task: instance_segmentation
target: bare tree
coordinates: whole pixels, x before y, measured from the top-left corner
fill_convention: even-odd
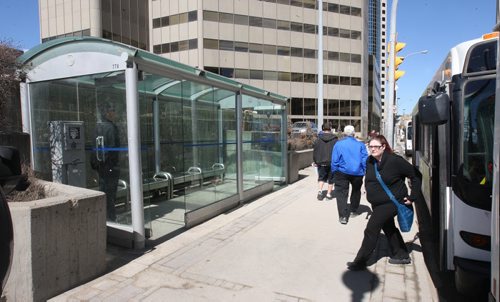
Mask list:
[[[20,122],[19,105],[19,84],[22,76],[20,64],[16,60],[23,52],[17,49],[10,40],[0,40],[0,131],[9,131],[14,130],[19,127]]]

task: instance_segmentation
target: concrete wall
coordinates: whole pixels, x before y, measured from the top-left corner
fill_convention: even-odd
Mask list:
[[[14,229],[14,257],[9,278],[4,293],[8,301],[44,301],[75,286],[95,278],[105,271],[106,263],[106,209],[104,193],[55,183],[43,182],[49,189],[54,197],[30,202],[21,202],[9,203]]]
[[[298,180],[298,171],[307,167],[311,165],[313,161],[313,149],[306,149],[308,150],[294,151],[288,151],[288,183],[292,183]]]

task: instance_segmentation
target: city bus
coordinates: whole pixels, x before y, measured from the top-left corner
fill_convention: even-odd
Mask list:
[[[413,144],[412,140],[413,134],[412,123],[413,122],[409,121],[406,123],[405,130],[405,151],[404,151],[406,156],[411,156],[413,153]]]
[[[414,154],[412,160],[422,175],[422,194],[431,218],[432,231],[437,243],[439,264],[442,270],[453,271],[458,292],[467,294],[483,292],[487,294],[490,281],[491,241],[491,227],[494,127],[495,109],[497,40],[499,33],[485,34],[480,38],[464,42],[451,49],[418,102],[412,113]]]
[[[500,301],[500,248],[499,244],[500,230],[500,106],[495,106],[495,113],[494,140],[493,152],[494,156],[493,161],[494,166],[493,169],[492,214],[491,227],[492,234],[491,235],[492,240],[491,245],[491,277],[489,301]],[[496,85],[496,103],[500,105],[500,74],[497,72]],[[500,30],[500,15],[498,3],[497,4],[497,23],[494,30]],[[500,49],[497,45],[497,70],[500,70],[500,55],[498,55]],[[498,39],[498,45],[500,42]]]

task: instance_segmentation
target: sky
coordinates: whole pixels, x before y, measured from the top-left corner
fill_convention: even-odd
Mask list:
[[[483,33],[489,33],[495,24],[496,0],[399,0],[398,3],[396,24],[398,36],[398,41],[405,42],[407,47],[398,53],[402,56],[428,49],[428,54],[421,54],[413,55],[400,65],[399,69],[406,71],[405,75],[397,81],[398,114],[410,113],[427,85],[451,48],[464,41],[480,37]],[[0,40],[10,40],[21,49],[28,49],[40,43],[38,8],[38,0],[0,0]],[[388,0],[387,12],[390,20],[392,0]],[[389,40],[389,31],[390,27],[388,22],[387,27],[387,43]]]

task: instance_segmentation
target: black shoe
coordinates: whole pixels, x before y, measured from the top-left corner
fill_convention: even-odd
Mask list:
[[[411,264],[411,258],[409,257],[400,259],[391,257],[388,261],[390,264],[394,264],[401,265]]]
[[[366,263],[361,261],[354,261],[352,262],[347,262],[347,268],[352,271],[356,271],[365,270],[366,268]]]
[[[346,217],[340,217],[339,220],[340,223],[345,225],[346,224],[348,223],[348,218]]]
[[[328,200],[332,200],[333,198],[333,194],[329,193],[326,195],[326,197]]]
[[[355,211],[354,211],[350,213],[350,217],[353,218],[359,216],[359,215],[360,214]]]
[[[321,201],[322,200],[324,199],[324,196],[322,191],[319,191],[317,195],[317,199]]]

